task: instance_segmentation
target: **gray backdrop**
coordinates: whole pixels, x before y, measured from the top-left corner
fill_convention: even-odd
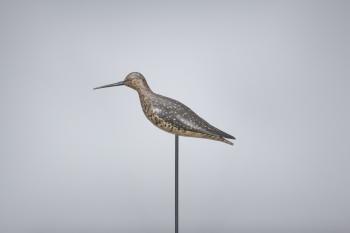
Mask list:
[[[350,103],[349,82],[349,4],[344,1],[314,2],[297,1],[185,2],[112,2],[32,2],[0,1],[1,124],[0,139],[0,233],[95,233],[99,232],[158,233],[173,232],[174,136],[155,128],[143,115],[136,92],[124,87],[92,91],[93,87],[122,80],[131,70],[143,73],[154,91],[180,100],[214,125],[237,137],[234,147],[218,142],[180,137],[180,232],[202,233],[257,232],[350,232],[349,109]]]

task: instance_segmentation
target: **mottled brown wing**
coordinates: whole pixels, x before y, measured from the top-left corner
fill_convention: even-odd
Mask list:
[[[173,125],[175,125],[183,129],[188,130],[195,132],[203,133],[213,135],[217,135],[222,137],[231,139],[235,139],[234,137],[222,131],[211,125],[199,116],[188,107],[176,100],[161,95],[157,95],[153,98],[151,100],[152,105],[157,113],[157,115],[165,121]]]

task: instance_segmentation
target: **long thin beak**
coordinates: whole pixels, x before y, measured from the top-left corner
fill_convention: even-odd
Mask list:
[[[111,84],[98,87],[94,88],[94,90],[98,89],[111,87],[124,85],[124,81],[122,81],[115,83]]]

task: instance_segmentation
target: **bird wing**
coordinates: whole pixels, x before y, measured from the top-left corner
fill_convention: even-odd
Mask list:
[[[155,110],[157,115],[165,121],[173,125],[176,125],[183,129],[195,132],[203,133],[211,135],[217,135],[222,137],[231,139],[235,139],[234,137],[222,131],[211,125],[195,113],[190,108],[178,101],[164,96],[158,95],[154,97],[156,98],[152,98],[152,105]]]

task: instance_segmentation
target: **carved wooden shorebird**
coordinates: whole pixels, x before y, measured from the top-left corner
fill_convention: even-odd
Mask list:
[[[143,75],[137,72],[132,72],[125,77],[124,81],[98,87],[93,89],[104,88],[125,85],[137,91],[139,96],[143,111],[147,118],[156,126],[161,129],[173,134],[183,136],[203,138],[220,141],[233,145],[231,141],[225,139],[235,139],[234,137],[222,131],[211,125],[199,116],[187,106],[176,100],[154,93],[149,87]]]

